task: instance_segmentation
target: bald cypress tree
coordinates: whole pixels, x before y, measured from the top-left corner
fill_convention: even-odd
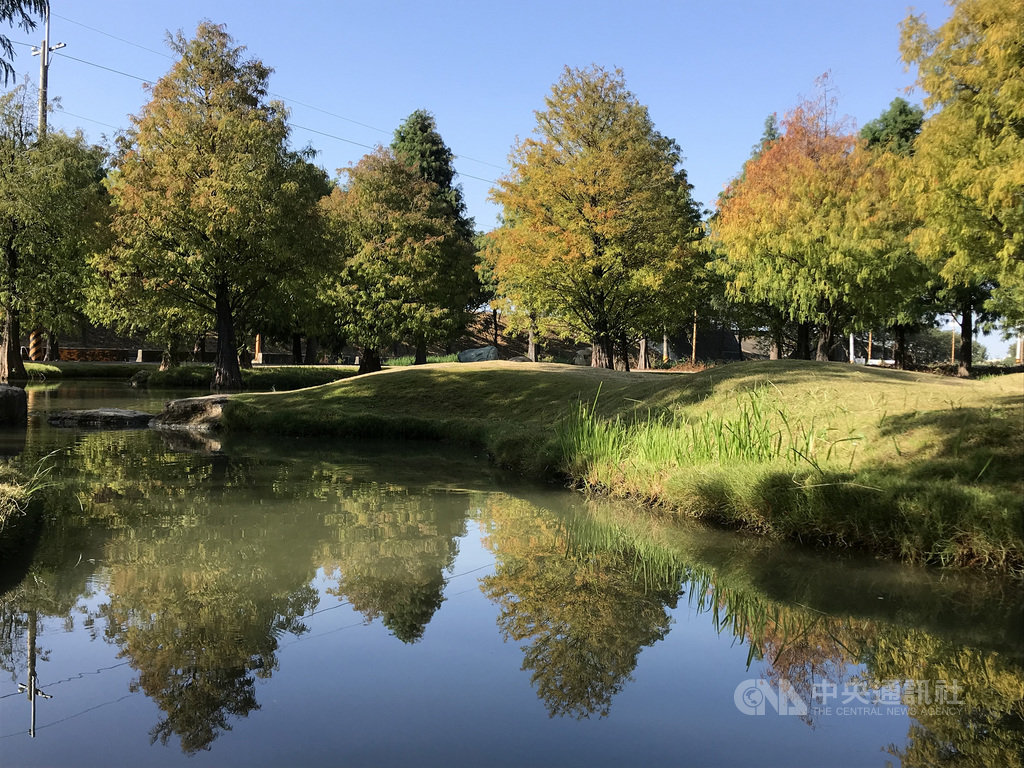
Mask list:
[[[461,188],[455,182],[454,155],[439,134],[433,115],[420,109],[413,112],[395,131],[391,148],[398,160],[415,171],[419,177],[433,185],[435,198],[457,234],[438,253],[438,262],[431,279],[422,283],[417,289],[420,301],[442,310],[428,323],[417,324],[410,341],[416,346],[416,364],[426,363],[427,343],[451,340],[464,331],[474,299],[479,293],[475,269],[476,250],[473,244],[474,222],[467,214]]]
[[[322,255],[318,201],[327,191],[326,177],[299,153],[287,149],[289,130],[283,103],[266,100],[270,69],[257,60],[248,60],[223,27],[204,21],[191,41],[179,33],[170,43],[179,57],[169,72],[153,86],[150,98],[122,140],[118,173],[113,184],[115,246],[97,257],[97,265],[117,297],[140,299],[132,309],[140,319],[165,317],[167,312],[199,313],[217,324],[217,349],[213,389],[238,391],[242,384],[235,336],[247,317],[265,318],[268,306],[281,303],[280,285],[313,266]]]

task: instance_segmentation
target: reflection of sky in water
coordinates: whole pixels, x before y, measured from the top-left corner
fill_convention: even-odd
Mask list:
[[[255,685],[260,707],[215,740],[210,751],[187,758],[174,746],[149,746],[147,734],[161,713],[143,693],[128,691],[136,673],[103,638],[104,621],[96,621],[94,641],[80,619],[69,633],[56,618],[42,621],[39,645],[50,653],[39,666],[40,688],[54,697],[39,703],[38,737],[32,742],[18,726],[29,716],[23,695],[0,700],[2,731],[2,748],[11,765],[58,763],[101,766],[125,760],[137,764],[284,765],[297,754],[310,763],[367,765],[434,764],[520,765],[549,758],[552,764],[621,765],[655,762],[675,764],[682,744],[692,764],[745,765],[756,755],[759,765],[785,765],[795,755],[829,755],[830,765],[883,765],[881,746],[906,740],[907,717],[837,717],[820,719],[813,731],[795,717],[747,717],[736,712],[731,693],[740,680],[758,676],[766,665],[760,661],[746,669],[747,645],[712,631],[707,615],[699,615],[684,601],[672,612],[673,626],[665,640],[642,650],[633,679],[614,700],[609,718],[596,719],[549,718],[521,668],[522,654],[516,642],[504,642],[495,628],[496,608],[480,591],[477,580],[493,572],[493,555],[481,545],[479,532],[471,525],[449,574],[445,601],[418,644],[401,644],[378,620],[368,624],[362,615],[326,591],[335,582],[321,569],[313,580],[320,603],[303,621],[309,631],[279,637],[278,671]],[[75,608],[93,612],[107,597],[99,592]]]

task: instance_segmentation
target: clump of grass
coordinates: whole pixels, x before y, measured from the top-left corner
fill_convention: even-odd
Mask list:
[[[649,412],[646,418],[626,419],[619,415],[603,420],[598,414],[598,397],[592,403],[580,402],[570,416],[558,425],[557,434],[564,468],[571,476],[584,478],[619,473],[628,475],[659,474],[674,468],[714,463],[761,463],[781,461],[816,466],[822,450],[830,458],[837,445],[850,439],[828,440],[829,430],[820,428],[812,418],[808,424],[787,414],[784,406],[773,402],[767,389],[759,388],[737,396],[735,406],[725,413],[706,411],[697,414],[675,411],[654,414]]]
[[[410,355],[390,358],[384,364],[389,367],[413,366],[415,362],[415,357]],[[457,354],[449,354],[445,355],[427,355],[427,364],[442,363],[450,363],[457,362],[458,358]]]
[[[262,366],[258,368],[242,369],[243,386],[250,391],[281,391],[301,389],[341,380],[356,375],[357,369],[352,366]]]
[[[864,435],[839,436],[841,431],[814,418],[796,417],[764,387],[738,394],[733,405],[721,411],[672,412],[631,419],[618,415],[601,418],[595,401],[579,403],[557,427],[558,462],[564,474],[588,489],[642,499],[676,513],[813,545],[865,549],[906,561],[942,565],[967,565],[1024,573],[1024,547],[1019,499],[1006,477],[1005,460],[972,444],[972,456],[962,455],[971,438],[976,443],[979,424],[969,419],[944,430],[948,458],[933,458],[921,474],[878,465],[856,466],[857,448],[866,441]],[[931,421],[948,428],[953,419],[931,415]],[[1001,421],[987,427],[1010,440]],[[981,482],[991,472],[993,484]],[[888,438],[880,434],[875,439],[884,444]]]
[[[52,468],[49,460],[51,456],[46,456],[37,463],[31,475],[26,475],[16,469],[6,465],[0,465],[0,535],[16,519],[25,515],[30,501],[40,493],[55,484],[48,478]]]
[[[138,374],[132,378],[132,385],[154,389],[197,388],[210,388],[213,378],[213,366],[196,364],[174,366],[165,370],[149,370]]]
[[[47,363],[25,362],[26,370],[30,378],[35,380],[72,379],[93,379],[126,380],[141,371],[155,370],[157,364],[149,363],[118,363],[79,361],[62,361],[60,362]]]

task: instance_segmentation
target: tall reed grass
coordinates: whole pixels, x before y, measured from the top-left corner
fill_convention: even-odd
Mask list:
[[[410,355],[391,358],[385,361],[385,365],[389,367],[406,366],[412,366],[416,359]],[[458,354],[450,354],[446,355],[427,355],[427,363],[449,363],[458,361]]]
[[[818,461],[832,459],[841,443],[856,443],[856,438],[830,439],[832,430],[811,420],[807,423],[793,417],[763,388],[738,396],[735,408],[726,415],[707,411],[695,416],[682,412],[649,413],[644,417],[603,419],[598,414],[598,395],[593,402],[580,402],[572,413],[557,426],[557,440],[564,471],[573,476],[586,478],[593,470],[617,467],[620,472],[654,471],[705,464],[764,463],[781,461],[818,468]]]

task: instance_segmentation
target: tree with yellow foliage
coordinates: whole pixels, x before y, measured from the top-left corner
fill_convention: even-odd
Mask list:
[[[926,120],[915,146],[916,175],[908,190],[923,223],[914,234],[914,248],[937,265],[950,287],[998,281],[994,302],[998,311],[1014,324],[1024,324],[1024,85],[1024,0],[958,0],[948,21],[935,29],[929,28],[923,15],[908,17],[902,24],[901,53],[907,65],[916,65],[926,108],[935,112]]]
[[[646,108],[627,90],[621,70],[610,72],[596,66],[583,70],[566,68],[538,115],[535,136],[518,142],[511,155],[511,171],[492,192],[493,199],[504,207],[504,225],[493,233],[497,261],[494,267],[503,296],[527,296],[565,322],[570,332],[591,339],[602,354],[594,359],[611,368],[616,354],[625,359],[628,339],[661,326],[664,305],[672,300],[689,275],[691,250],[688,246],[700,221],[699,211],[692,198],[677,143],[656,131]]]

